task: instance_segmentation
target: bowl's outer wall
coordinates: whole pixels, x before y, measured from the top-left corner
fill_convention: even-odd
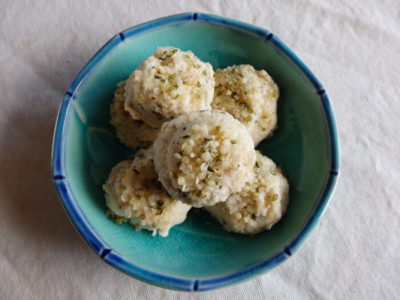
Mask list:
[[[58,128],[63,134],[55,139],[54,149],[63,152],[64,157],[58,161],[53,156],[53,164],[60,164],[59,179],[66,178],[71,203],[64,203],[67,209],[77,210],[83,224],[77,225],[79,231],[85,236],[86,225],[93,229],[94,240],[100,239],[104,245],[92,245],[95,249],[107,245],[108,260],[114,257],[112,264],[129,273],[135,275],[127,264],[119,261],[120,256],[141,271],[141,279],[171,288],[186,289],[209,289],[237,281],[230,274],[241,274],[237,280],[245,278],[267,269],[289,256],[299,246],[294,244],[300,233],[304,231],[315,212],[322,213],[321,201],[326,201],[334,185],[332,174],[337,175],[337,152],[332,151],[333,143],[337,143],[335,128],[330,127],[331,117],[324,103],[327,99],[319,83],[305,74],[293,60],[283,51],[281,42],[274,36],[265,32],[264,37],[222,24],[211,23],[212,16],[204,15],[195,21],[177,21],[138,30],[128,30],[112,39],[109,51],[101,56],[80,81],[73,83],[74,90],[68,91],[63,104],[68,106],[59,117]],[[251,64],[257,69],[265,69],[276,80],[281,92],[278,115],[278,128],[272,138],[262,142],[257,148],[276,162],[286,173],[290,183],[290,203],[286,216],[271,230],[252,237],[228,233],[205,212],[190,213],[186,222],[172,229],[168,238],[154,237],[147,231],[136,232],[127,225],[117,226],[106,217],[102,187],[113,165],[124,159],[133,152],[119,143],[109,125],[109,105],[117,83],[127,78],[136,67],[159,46],[172,46],[191,51],[201,59],[211,63],[215,69],[235,64]],[[167,277],[180,278],[184,281],[180,284],[178,279],[168,282]],[[161,274],[158,283],[150,274]],[[329,182],[331,190],[325,191]],[[228,279],[218,281],[216,277]],[[252,265],[257,267],[251,272]],[[59,189],[62,199],[64,194]]]

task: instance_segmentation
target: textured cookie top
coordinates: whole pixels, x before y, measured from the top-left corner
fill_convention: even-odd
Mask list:
[[[157,231],[162,236],[166,236],[171,227],[184,221],[189,210],[190,206],[172,198],[165,190],[157,179],[157,175],[154,169],[154,165],[149,154],[149,150],[142,150],[136,154],[132,160],[126,160],[121,162],[113,168],[106,183],[103,187],[105,193],[107,205],[115,215],[128,219],[138,230],[142,228],[152,230],[155,235]]]
[[[244,126],[229,114],[221,111],[203,111],[179,117],[163,125],[159,137],[155,142],[155,166],[161,182],[171,195],[196,207],[207,206],[226,200],[231,193],[239,191],[250,178],[255,160],[255,152],[252,140]]]
[[[115,91],[112,103],[110,105],[110,112],[111,118],[110,123],[120,141],[127,146],[134,148],[141,146],[148,147],[152,145],[158,134],[159,130],[152,127],[140,120],[138,116],[133,116],[128,112],[124,108],[125,96],[124,98],[125,90],[125,85],[126,81],[118,82],[117,88]]]
[[[199,59],[190,51],[182,51],[178,49],[170,47],[159,48],[140,65],[131,75],[128,80],[126,88],[126,100],[125,105],[126,109],[134,114],[138,114],[141,119],[150,125],[156,128],[160,127],[163,122],[185,113],[209,109],[212,101],[214,90],[214,74],[212,66],[208,63],[203,62]]]
[[[289,185],[281,170],[275,164],[272,160],[257,151],[257,160],[253,167],[254,176],[252,180],[246,183],[244,187],[237,193],[233,194],[223,203],[218,203],[217,205],[207,208],[223,225],[226,230],[246,234],[253,234],[270,228],[279,221],[286,210],[289,198]]]
[[[215,71],[215,86],[214,99],[212,103],[212,109],[223,110],[230,113],[238,120],[245,125],[253,139],[255,145],[272,133],[272,130],[276,127],[277,119],[277,101],[279,97],[279,88],[265,70],[256,71],[251,65],[238,65]]]

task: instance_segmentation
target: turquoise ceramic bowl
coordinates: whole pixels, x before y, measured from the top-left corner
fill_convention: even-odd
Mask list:
[[[299,248],[316,224],[327,204],[337,179],[339,166],[338,142],[334,119],[326,93],[320,82],[289,48],[274,35],[266,30],[227,18],[200,13],[186,13],[155,20],[126,30],[112,38],[87,64],[78,75],[67,90],[62,101],[55,130],[52,160],[52,174],[56,188],[67,213],[80,234],[93,250],[107,263],[143,281],[166,288],[193,291],[213,289],[243,281],[265,272],[287,259]],[[154,237],[147,231],[137,232],[127,225],[118,226],[106,217],[102,186],[111,168],[134,151],[119,144],[110,127],[108,107],[117,83],[125,78],[148,56],[159,46],[173,46],[186,50],[191,50],[201,59],[212,64],[215,69],[235,64],[252,64],[255,68],[268,70],[281,89],[278,128],[273,137],[262,142],[257,148],[270,157],[286,171],[290,184],[290,203],[286,215],[272,230],[252,236],[244,236],[227,232],[206,213],[191,212],[184,223],[173,228],[167,238]]]

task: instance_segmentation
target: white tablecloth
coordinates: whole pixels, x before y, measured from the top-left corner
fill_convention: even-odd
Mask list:
[[[186,298],[223,299],[272,299],[276,298],[303,299],[318,298],[341,299],[357,298],[380,299],[400,299],[400,88],[400,4],[399,0],[375,1],[291,1],[162,1],[56,1],[24,1],[2,0],[0,4],[0,278],[0,299],[182,299]],[[110,37],[128,27],[156,18],[185,11],[197,11],[218,14],[248,22],[268,29],[277,35],[297,53],[322,81],[330,97],[336,117],[341,142],[341,173],[337,189],[321,221],[306,242],[294,256],[278,267],[258,278],[232,287],[196,294],[166,290],[143,283],[120,272],[103,262],[81,240],[66,217],[52,185],[49,166],[53,128],[62,95],[78,71]]]

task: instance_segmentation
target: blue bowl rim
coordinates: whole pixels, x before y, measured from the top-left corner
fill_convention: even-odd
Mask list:
[[[80,235],[93,250],[105,261],[114,267],[142,281],[165,288],[189,291],[201,291],[219,288],[246,280],[266,272],[287,259],[301,246],[313,229],[322,215],[334,190],[339,174],[340,160],[338,136],[333,112],[327,95],[323,86],[316,77],[309,69],[277,36],[266,30],[253,25],[232,19],[210,14],[194,12],[189,12],[169,16],[153,20],[127,29],[114,36],[94,55],[78,74],[66,91],[60,106],[54,131],[51,162],[52,177],[58,195],[67,214]],[[232,274],[201,279],[188,279],[165,275],[138,267],[113,250],[100,236],[88,221],[84,213],[81,209],[71,189],[66,175],[65,156],[65,133],[68,126],[68,114],[71,102],[75,99],[75,92],[86,77],[111,50],[125,39],[143,32],[174,23],[192,22],[198,21],[242,31],[256,35],[270,42],[284,54],[306,77],[314,87],[322,102],[328,127],[331,150],[331,165],[326,184],[322,192],[318,203],[306,224],[293,241],[274,256],[240,270]]]

